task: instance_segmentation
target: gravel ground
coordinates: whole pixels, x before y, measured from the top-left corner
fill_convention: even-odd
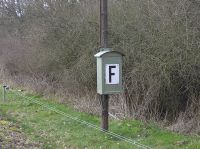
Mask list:
[[[38,144],[34,143],[26,138],[25,134],[23,133],[21,128],[12,122],[5,120],[1,118],[0,119],[0,149],[36,149],[40,148]]]

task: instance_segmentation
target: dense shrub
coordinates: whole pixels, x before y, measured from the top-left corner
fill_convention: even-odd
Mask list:
[[[191,130],[191,126],[199,126],[200,101],[199,97],[200,87],[200,29],[199,24],[200,2],[193,0],[179,0],[175,1],[165,0],[156,0],[152,1],[140,0],[114,0],[109,2],[109,47],[121,51],[125,53],[123,72],[124,76],[124,94],[120,96],[115,96],[111,97],[111,111],[118,116],[132,117],[147,120],[163,121],[171,124],[182,121],[186,122],[180,127],[171,127],[182,131]],[[10,8],[16,9],[4,9],[3,4],[3,0],[0,6],[0,62],[2,79],[6,73],[7,78],[16,84],[24,86],[43,94],[58,94],[63,97],[67,95],[72,95],[68,101],[77,107],[85,109],[89,112],[94,111],[98,106],[96,100],[90,100],[98,98],[95,96],[96,88],[96,63],[93,55],[98,51],[99,45],[99,16],[98,1],[90,0],[86,0],[78,2],[75,1],[67,2],[63,0],[49,1],[34,1],[30,2],[21,0],[16,3],[11,3]],[[87,105],[92,105],[89,110]],[[194,131],[200,131],[196,129]]]

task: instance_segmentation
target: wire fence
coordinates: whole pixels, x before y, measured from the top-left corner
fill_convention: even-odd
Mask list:
[[[124,141],[128,143],[138,147],[142,149],[153,149],[153,148],[140,143],[137,141],[126,137],[110,131],[105,130],[89,122],[82,120],[77,117],[75,117],[60,110],[54,107],[41,102],[31,97],[26,96],[26,95],[21,92],[15,90],[9,89],[10,93],[11,91],[14,95],[22,97],[21,99],[28,100],[30,102],[38,105],[49,110],[58,114],[65,117],[65,118],[70,119],[80,124],[86,125],[87,127],[92,128],[96,130],[104,133],[113,137],[122,141]],[[6,92],[5,87],[3,91],[3,96],[5,102],[5,90]]]

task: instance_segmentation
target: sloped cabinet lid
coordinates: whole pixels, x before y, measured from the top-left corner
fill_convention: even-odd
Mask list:
[[[113,53],[118,54],[122,56],[126,56],[122,53],[117,51],[111,50],[104,50],[106,51],[102,51],[94,55],[96,57],[101,57],[109,53]]]

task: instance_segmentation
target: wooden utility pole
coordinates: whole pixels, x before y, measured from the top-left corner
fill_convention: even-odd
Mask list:
[[[108,48],[108,0],[100,0],[100,37],[101,49]],[[108,130],[108,125],[109,109],[109,96],[107,95],[101,95],[101,97],[102,113],[101,128],[104,130]]]
[[[100,32],[101,32],[100,34],[101,48],[107,48],[108,46],[108,0],[100,0]]]

